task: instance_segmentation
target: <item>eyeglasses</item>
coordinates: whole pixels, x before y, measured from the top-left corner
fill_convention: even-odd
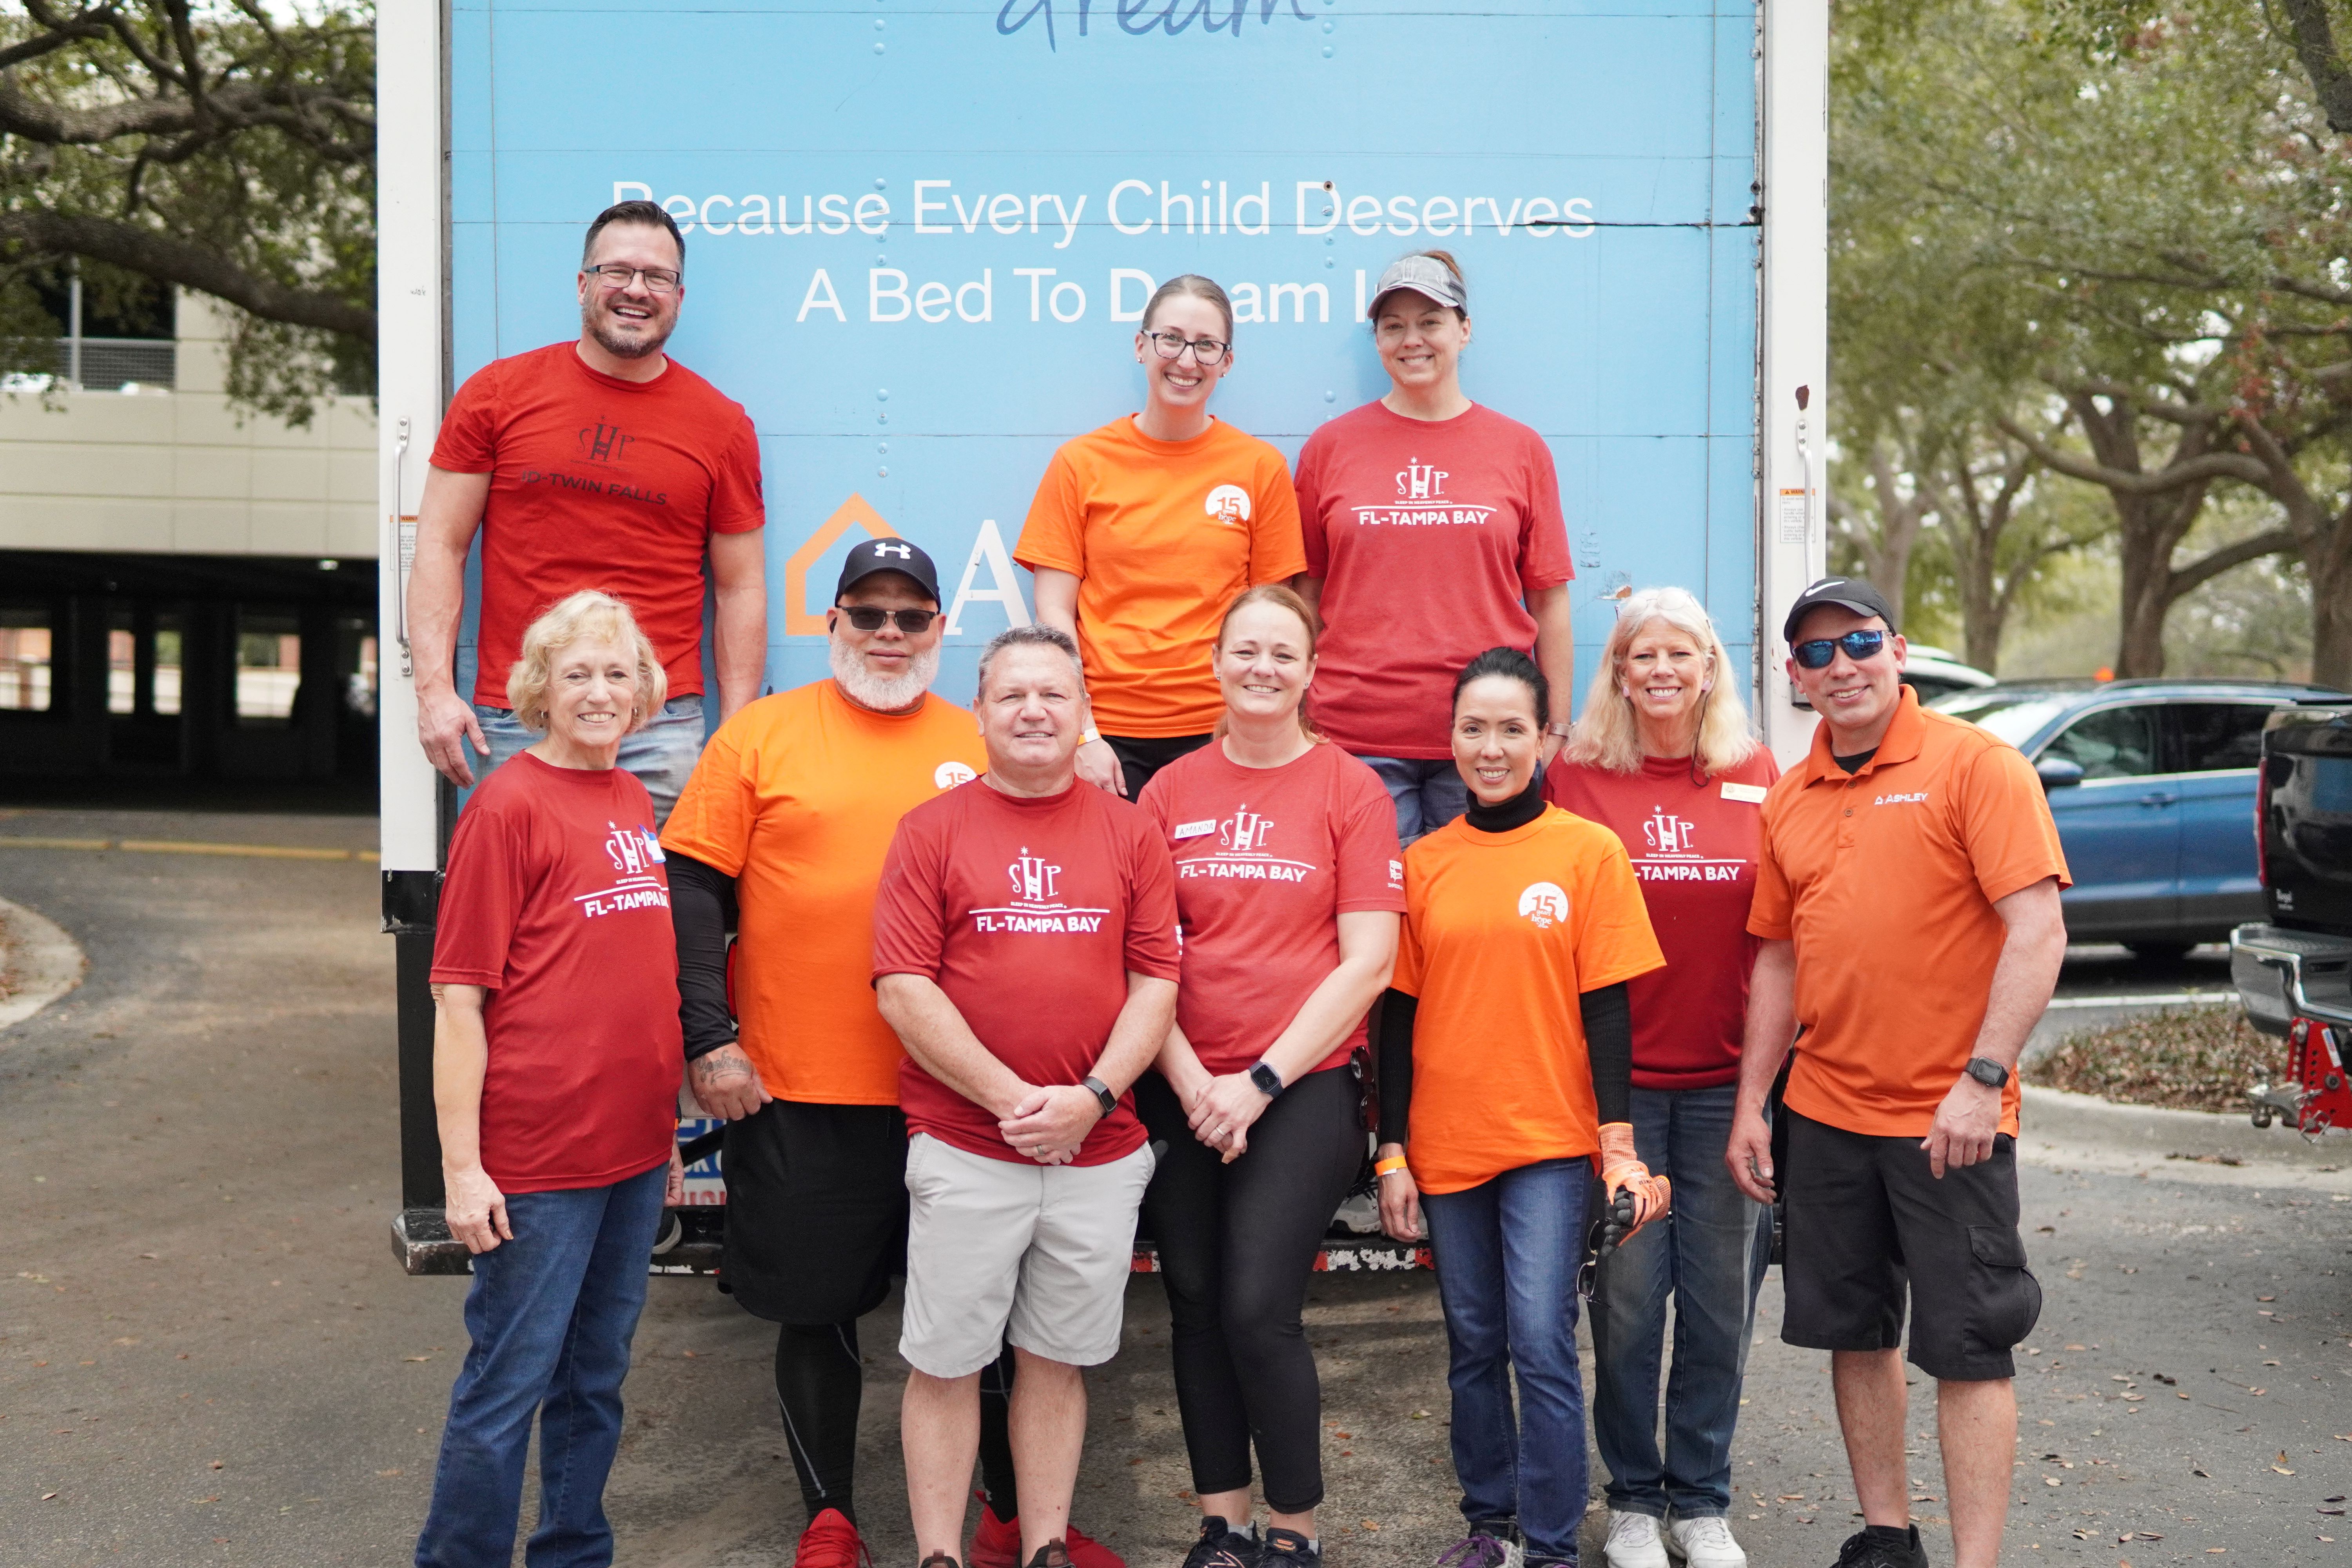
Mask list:
[[[1824,668],[1832,662],[1837,649],[1843,648],[1850,659],[1858,662],[1875,657],[1885,648],[1887,633],[1877,628],[1853,631],[1833,639],[1814,639],[1792,645],[1791,655],[1800,667],[1809,669]]]
[[[1143,335],[1151,342],[1160,358],[1171,361],[1179,359],[1189,350],[1192,353],[1197,364],[1204,368],[1212,367],[1223,362],[1230,351],[1230,343],[1212,339],[1187,340],[1178,331],[1147,331]]]
[[[647,290],[657,295],[674,291],[680,285],[681,274],[675,270],[657,268],[637,268],[617,264],[603,264],[583,268],[584,273],[597,278],[603,288],[609,290],[626,289],[640,276]]]
[[[856,606],[835,605],[836,609],[845,616],[856,629],[868,633],[879,631],[887,621],[894,620],[899,630],[907,635],[919,635],[926,631],[940,613],[935,610],[911,609],[887,610],[874,606]]]
[[[1575,1287],[1580,1298],[1590,1300],[1595,1293],[1602,1250],[1607,1241],[1610,1221],[1606,1210],[1591,1221],[1588,1228],[1581,1262],[1576,1274]]]

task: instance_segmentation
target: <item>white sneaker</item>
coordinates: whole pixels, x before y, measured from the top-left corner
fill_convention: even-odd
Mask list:
[[[1611,1510],[1603,1557],[1608,1568],[1670,1568],[1665,1547],[1662,1543],[1656,1517],[1643,1513]]]
[[[1748,1557],[1732,1534],[1725,1519],[1717,1516],[1674,1520],[1665,1532],[1665,1548],[1691,1568],[1747,1568]]]

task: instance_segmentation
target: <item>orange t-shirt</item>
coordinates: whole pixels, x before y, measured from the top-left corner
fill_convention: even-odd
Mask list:
[[[1906,686],[1895,717],[1872,760],[1850,777],[1832,759],[1827,724],[1818,727],[1808,758],[1775,784],[1763,808],[1757,885],[1747,929],[1760,939],[1794,941],[1796,1016],[1801,1027],[1785,1102],[1802,1116],[1862,1135],[1923,1137],[1973,1052],[2006,931],[1992,903],[2049,877],[2071,883],[2061,844],[2035,772],[2011,744],[1974,725],[1921,707]],[[2020,1093],[2014,1074],[2004,1092],[2001,1131],[2017,1133]]]
[[[1170,444],[1143,436],[1131,416],[1124,416],[1061,446],[1042,479],[1013,553],[1023,566],[1063,570],[1080,578],[1077,623],[1095,725],[1104,733],[1136,739],[1196,735],[1212,731],[1223,708],[1210,663],[1215,629],[1229,601],[1250,586],[1287,579],[1306,570],[1299,516],[1287,465],[1276,448],[1218,420],[1194,440]]]
[[[886,853],[905,812],[984,771],[987,758],[972,714],[932,694],[911,714],[880,714],[852,705],[827,679],[747,704],[712,736],[665,827],[663,845],[737,879],[740,936],[733,979],[740,1043],[775,1097],[810,1104],[898,1104],[900,1042],[878,1013],[870,983],[873,908]]]
[[[1410,846],[1404,857],[1407,910],[1392,986],[1418,997],[1408,1152],[1415,1184],[1426,1193],[1456,1193],[1538,1161],[1591,1155],[1598,1151],[1598,1119],[1579,1003],[1580,994],[1658,969],[1664,964],[1626,849],[1611,830],[1549,805],[1536,821],[1503,833],[1485,833],[1459,818]]]

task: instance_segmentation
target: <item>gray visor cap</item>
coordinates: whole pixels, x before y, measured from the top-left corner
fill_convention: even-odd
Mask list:
[[[1381,276],[1372,295],[1375,312],[1381,300],[1396,289],[1404,289],[1418,292],[1445,306],[1466,311],[1466,289],[1444,262],[1426,255],[1411,255],[1393,262]]]

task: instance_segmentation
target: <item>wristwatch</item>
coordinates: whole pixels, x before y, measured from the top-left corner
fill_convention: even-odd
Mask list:
[[[1117,1110],[1119,1099],[1097,1078],[1089,1076],[1082,1079],[1081,1086],[1092,1093],[1098,1101],[1102,1115],[1107,1117]]]
[[[1249,1068],[1249,1076],[1254,1085],[1271,1100],[1281,1093],[1286,1086],[1280,1076],[1265,1061],[1261,1060]]]
[[[1965,1069],[1969,1076],[1986,1087],[1998,1089],[2005,1087],[2010,1080],[2010,1070],[1990,1059],[1979,1057],[1969,1059]]]

